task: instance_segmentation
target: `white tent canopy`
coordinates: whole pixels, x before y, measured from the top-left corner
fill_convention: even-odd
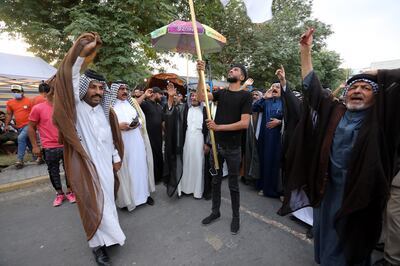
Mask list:
[[[46,80],[56,73],[57,70],[42,59],[38,57],[34,57],[15,55],[3,53],[0,53],[0,77],[7,77],[10,79],[17,79],[15,80],[24,79],[35,80],[37,81]]]
[[[56,73],[57,69],[50,65],[42,59],[38,57],[23,56],[3,53],[0,53],[0,109],[5,108],[5,102],[12,97],[10,89],[13,84],[23,86],[26,96],[34,96],[37,92],[38,85],[43,80],[47,80]]]

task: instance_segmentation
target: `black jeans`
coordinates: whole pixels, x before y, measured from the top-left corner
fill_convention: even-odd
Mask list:
[[[210,160],[208,159],[210,155],[210,151],[209,153],[205,154],[204,169],[204,186],[203,197],[207,198],[207,197],[211,198],[212,192],[212,177],[213,177],[210,172],[210,169],[214,167],[210,164]]]
[[[63,167],[65,169],[64,165],[63,152],[63,148],[46,148],[44,149],[43,150],[44,154],[44,158],[48,168],[48,172],[50,177],[51,182],[55,190],[62,190],[62,187],[60,175],[60,161],[62,161]],[[66,174],[65,176],[66,184],[68,189],[70,187],[67,178]]]
[[[223,162],[226,161],[228,169],[228,180],[231,198],[232,216],[239,219],[240,196],[238,179],[239,179],[241,156],[241,146],[233,147],[225,147],[217,146],[218,153],[218,157],[219,163],[220,168],[215,176],[213,176],[212,183],[212,214],[219,214],[220,210],[221,200],[221,189]],[[212,154],[210,156],[211,160],[211,164],[214,165]]]

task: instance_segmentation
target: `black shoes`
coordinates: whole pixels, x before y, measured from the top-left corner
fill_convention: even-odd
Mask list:
[[[231,232],[234,236],[235,235],[239,232],[240,226],[240,221],[239,217],[234,217],[232,218],[231,227]],[[210,215],[202,220],[202,224],[205,225],[207,225],[215,221],[220,218],[220,213],[216,214],[212,213]]]
[[[153,206],[154,204],[154,199],[153,201],[152,197],[149,196],[147,199],[147,202],[145,202],[149,205]]]
[[[231,223],[231,232],[234,236],[235,235],[239,232],[240,226],[240,222],[239,217],[233,217]]]
[[[97,247],[92,250],[93,253],[97,264],[100,266],[112,266],[111,261],[106,252],[106,250],[105,246],[100,246],[102,247]]]
[[[202,224],[205,225],[207,225],[213,222],[219,218],[220,218],[220,213],[216,214],[212,213],[210,215],[202,220]]]
[[[18,169],[22,169],[24,166],[24,162],[22,161],[18,161],[15,163],[15,167]]]

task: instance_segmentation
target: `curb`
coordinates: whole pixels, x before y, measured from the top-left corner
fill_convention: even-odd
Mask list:
[[[46,182],[49,180],[49,176],[47,175],[43,176],[40,176],[20,181],[13,182],[0,185],[0,193],[5,192],[7,192],[32,186],[39,184],[41,184]]]

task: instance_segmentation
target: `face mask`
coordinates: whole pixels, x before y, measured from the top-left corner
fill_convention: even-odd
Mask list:
[[[21,99],[22,98],[22,94],[20,93],[14,93],[14,98],[17,99]]]

